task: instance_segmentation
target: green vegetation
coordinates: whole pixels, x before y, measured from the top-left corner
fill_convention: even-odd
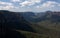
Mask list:
[[[46,28],[53,29],[55,30],[60,31],[60,22],[56,23],[58,22],[52,22],[48,20],[40,22],[37,23],[37,24]]]
[[[46,35],[40,34],[31,32],[23,31],[17,30],[20,32],[24,35],[27,37],[25,38],[50,38]]]

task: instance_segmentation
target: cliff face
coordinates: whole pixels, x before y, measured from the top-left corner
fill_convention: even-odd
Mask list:
[[[29,23],[25,20],[24,20],[23,16],[20,15],[20,13],[13,12],[7,11],[0,11],[0,16],[1,20],[0,18],[0,24],[3,24],[1,25],[0,26],[4,27],[3,28],[16,29],[28,31],[33,31],[32,27],[29,25],[27,25],[31,23]]]
[[[51,20],[53,21],[60,22],[60,12],[46,12],[46,17]]]
[[[60,12],[55,11],[53,12],[46,12],[47,14],[52,15],[56,15],[60,16]]]

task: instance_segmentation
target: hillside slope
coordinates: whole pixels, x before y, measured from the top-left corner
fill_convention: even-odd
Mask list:
[[[21,35],[22,33],[25,37],[26,35],[26,38],[49,38],[49,36],[47,35],[37,33],[25,31],[18,30],[16,31],[21,32]]]

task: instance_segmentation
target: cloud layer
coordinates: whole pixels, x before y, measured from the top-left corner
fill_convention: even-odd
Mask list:
[[[0,10],[12,10],[16,11],[14,10],[19,11],[19,10],[22,11],[41,11],[54,10],[60,10],[60,3],[55,1],[50,1],[38,0],[10,0],[9,2],[5,1],[6,2],[0,1]],[[28,7],[29,7],[29,8],[28,9]]]
[[[19,4],[22,6],[27,6],[36,5],[34,4],[39,3],[43,0],[29,0],[27,2],[27,0]]]
[[[54,8],[60,5],[60,3],[59,3],[52,1],[47,1],[41,5],[40,8],[52,8],[53,7]]]
[[[20,2],[22,0],[11,0],[11,2]]]
[[[0,1],[0,10],[7,10],[15,8],[14,7],[12,3],[4,2]]]

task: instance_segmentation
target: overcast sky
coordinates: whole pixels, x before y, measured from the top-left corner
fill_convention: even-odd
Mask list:
[[[7,10],[19,12],[24,12],[28,11],[37,12],[41,12],[50,10],[51,11],[60,11],[60,0],[0,0],[0,10]]]

